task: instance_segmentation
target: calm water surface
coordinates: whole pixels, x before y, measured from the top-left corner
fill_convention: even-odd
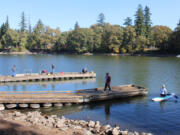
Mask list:
[[[89,120],[87,119],[98,120],[105,124],[119,125],[121,128],[146,132],[151,132],[158,135],[180,135],[180,101],[175,102],[173,100],[165,102],[151,102],[152,98],[159,95],[159,90],[162,84],[166,84],[168,90],[175,93],[180,96],[180,59],[176,58],[144,57],[111,56],[89,56],[67,55],[0,55],[0,75],[11,75],[11,69],[13,64],[16,65],[18,73],[34,73],[39,72],[43,69],[51,70],[51,64],[55,64],[56,68],[56,72],[80,72],[83,67],[87,67],[88,70],[94,70],[97,74],[97,78],[95,79],[78,80],[70,81],[54,82],[16,83],[4,85],[0,84],[0,91],[20,91],[53,90],[74,90],[104,86],[104,76],[107,71],[112,75],[112,85],[135,84],[149,88],[149,94],[145,97],[138,97],[122,101],[118,100],[110,101],[106,101],[94,104],[84,105],[75,105],[71,107],[64,107],[61,109],[40,110],[44,112],[51,114],[64,115],[69,118],[78,119],[82,119]]]

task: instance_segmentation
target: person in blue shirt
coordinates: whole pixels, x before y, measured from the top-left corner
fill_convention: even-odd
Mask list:
[[[168,92],[164,84],[163,84],[160,90],[160,96],[165,97],[168,93]]]

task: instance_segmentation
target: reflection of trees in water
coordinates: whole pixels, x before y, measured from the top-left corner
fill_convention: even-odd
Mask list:
[[[22,89],[25,90],[26,90],[26,85],[22,85]]]
[[[16,91],[17,91],[17,85],[13,85],[13,90]]]

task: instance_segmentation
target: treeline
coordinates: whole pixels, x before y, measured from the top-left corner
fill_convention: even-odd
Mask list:
[[[89,52],[92,53],[96,52],[103,53],[136,53],[143,52],[147,50],[155,49],[159,49],[164,52],[172,53],[176,53],[180,52],[180,21],[173,32],[169,27],[165,26],[152,26],[151,15],[150,9],[147,5],[144,9],[141,5],[139,5],[135,14],[134,23],[130,17],[125,18],[124,27],[117,25],[112,25],[106,22],[105,21],[105,15],[102,13],[98,15],[97,23],[93,25],[88,28],[81,28],[77,21],[75,24],[74,29],[66,32],[61,32],[59,28],[53,29],[48,26],[44,25],[40,19],[32,29],[31,24],[27,25],[24,11],[21,16],[20,29],[16,30],[10,28],[8,18],[8,16],[6,22],[1,25],[0,32],[0,51],[24,51],[28,50],[37,52],[42,51],[55,52],[59,53],[63,52],[78,53],[85,53]]]

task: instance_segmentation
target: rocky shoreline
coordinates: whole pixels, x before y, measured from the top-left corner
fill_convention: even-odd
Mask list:
[[[150,133],[139,133],[135,131],[136,132],[130,132],[127,130],[121,130],[120,127],[116,126],[117,127],[113,127],[109,125],[103,125],[98,121],[95,122],[95,121],[74,120],[68,119],[62,116],[60,119],[57,115],[46,116],[48,115],[43,115],[39,112],[38,111],[23,113],[17,111],[11,112],[5,110],[0,112],[0,119],[9,121],[18,122],[22,122],[29,126],[36,127],[36,126],[41,127],[38,129],[43,129],[47,128],[54,129],[58,130],[56,132],[57,134],[66,133],[69,135],[153,135]],[[46,134],[45,131],[44,134]]]

